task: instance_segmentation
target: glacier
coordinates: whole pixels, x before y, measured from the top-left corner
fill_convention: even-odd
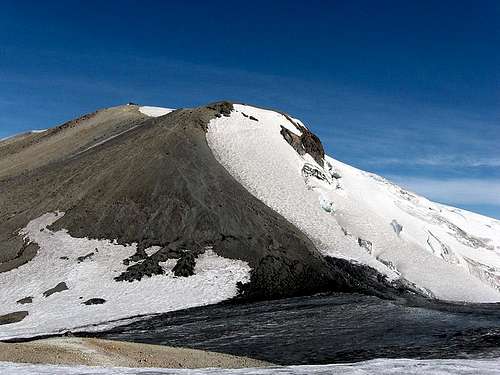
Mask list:
[[[207,141],[218,161],[251,193],[303,231],[324,255],[346,259],[371,266],[392,280],[403,279],[420,290],[423,294],[442,300],[468,302],[500,302],[500,221],[434,202],[404,189],[377,175],[360,170],[328,156],[322,166],[309,154],[300,154],[286,141],[281,133],[282,126],[298,136],[304,124],[286,114],[236,103],[230,116],[213,119],[208,126]]]

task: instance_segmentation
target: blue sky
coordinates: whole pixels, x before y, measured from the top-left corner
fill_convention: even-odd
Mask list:
[[[222,99],[235,100],[284,110],[304,120],[322,139],[330,155],[353,165],[385,176],[429,198],[500,218],[500,2],[496,1],[264,1],[192,1],[188,2],[158,1],[56,1],[46,2],[5,0],[0,13],[0,137],[30,129],[43,129],[96,109],[132,101],[151,105],[186,107]]]

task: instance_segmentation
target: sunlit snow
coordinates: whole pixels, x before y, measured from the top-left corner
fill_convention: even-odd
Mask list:
[[[113,279],[127,268],[122,261],[136,252],[136,245],[122,246],[111,241],[71,237],[65,230],[54,232],[46,228],[62,217],[63,213],[49,213],[29,223],[22,233],[28,240],[39,245],[40,249],[33,260],[16,269],[0,274],[0,315],[27,309],[29,315],[19,323],[3,325],[0,330],[0,339],[48,334],[143,314],[151,314],[215,303],[235,296],[237,292],[236,283],[248,281],[250,268],[246,262],[223,258],[208,250],[198,257],[195,268],[195,275],[188,277],[175,277],[171,271],[177,262],[173,258],[161,264],[167,274],[147,277],[135,282],[118,282]],[[42,293],[62,282],[66,283],[69,289],[46,297]],[[103,305],[84,305],[83,302],[92,298],[101,298],[107,300]],[[33,303],[20,305],[16,301],[29,296],[33,297]],[[83,257],[90,254],[94,255],[78,262],[78,257]],[[100,329],[88,326],[85,330]]]
[[[139,111],[144,114],[151,117],[157,117],[165,115],[173,111],[173,109],[165,108],[161,107],[147,106],[141,106],[140,108],[139,106]]]
[[[230,117],[216,118],[210,122],[207,138],[210,147],[219,161],[247,190],[301,229],[309,236],[323,254],[350,259],[372,266],[392,279],[403,277],[428,295],[447,300],[479,302],[500,301],[500,222],[490,218],[431,202],[399,187],[378,176],[356,169],[329,157],[325,157],[325,167],[320,167],[310,155],[300,156],[280,135],[281,125],[291,129],[290,119],[276,112],[243,105],[235,105]],[[315,169],[326,178],[320,180],[310,171]],[[361,244],[360,239],[372,243],[371,250]],[[254,116],[259,121],[251,121],[248,116]]]
[[[417,375],[423,374],[432,375],[443,375],[447,374],[460,375],[474,375],[478,374],[487,375],[498,374],[500,359],[478,360],[445,360],[441,359],[431,360],[387,359],[378,359],[369,361],[350,364],[276,367],[268,368],[220,369],[215,368],[207,369],[166,369],[144,368],[112,368],[77,366],[60,366],[5,363],[0,362],[0,373],[5,374],[28,375],[120,375],[136,374],[159,375],[200,375],[204,374],[221,375],[265,375],[269,374],[288,375],[333,375],[337,374],[348,375],[387,375],[394,374]]]

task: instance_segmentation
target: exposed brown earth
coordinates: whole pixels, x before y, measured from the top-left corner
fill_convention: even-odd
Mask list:
[[[190,368],[206,368],[210,367],[229,368],[260,367],[270,366],[269,363],[248,358],[197,350],[142,344],[94,339],[76,338],[54,338],[22,343],[0,343],[0,361],[19,363],[66,365],[75,365],[123,367]]]
[[[30,133],[19,136],[0,143],[0,177],[18,175],[23,172],[35,169],[53,162],[62,160],[99,142],[129,129],[149,118],[139,112],[137,106],[120,106],[98,111],[81,117],[40,133]]]

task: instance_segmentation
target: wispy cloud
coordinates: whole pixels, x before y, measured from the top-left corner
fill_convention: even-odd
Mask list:
[[[383,158],[368,160],[365,162],[369,165],[382,166],[394,165],[399,166],[425,166],[448,167],[500,167],[500,158],[476,157],[446,156],[442,155],[434,155],[434,156],[411,158]]]
[[[392,175],[389,179],[408,189],[435,201],[455,205],[489,205],[500,206],[500,179],[469,179],[465,178],[451,179],[425,178]]]

